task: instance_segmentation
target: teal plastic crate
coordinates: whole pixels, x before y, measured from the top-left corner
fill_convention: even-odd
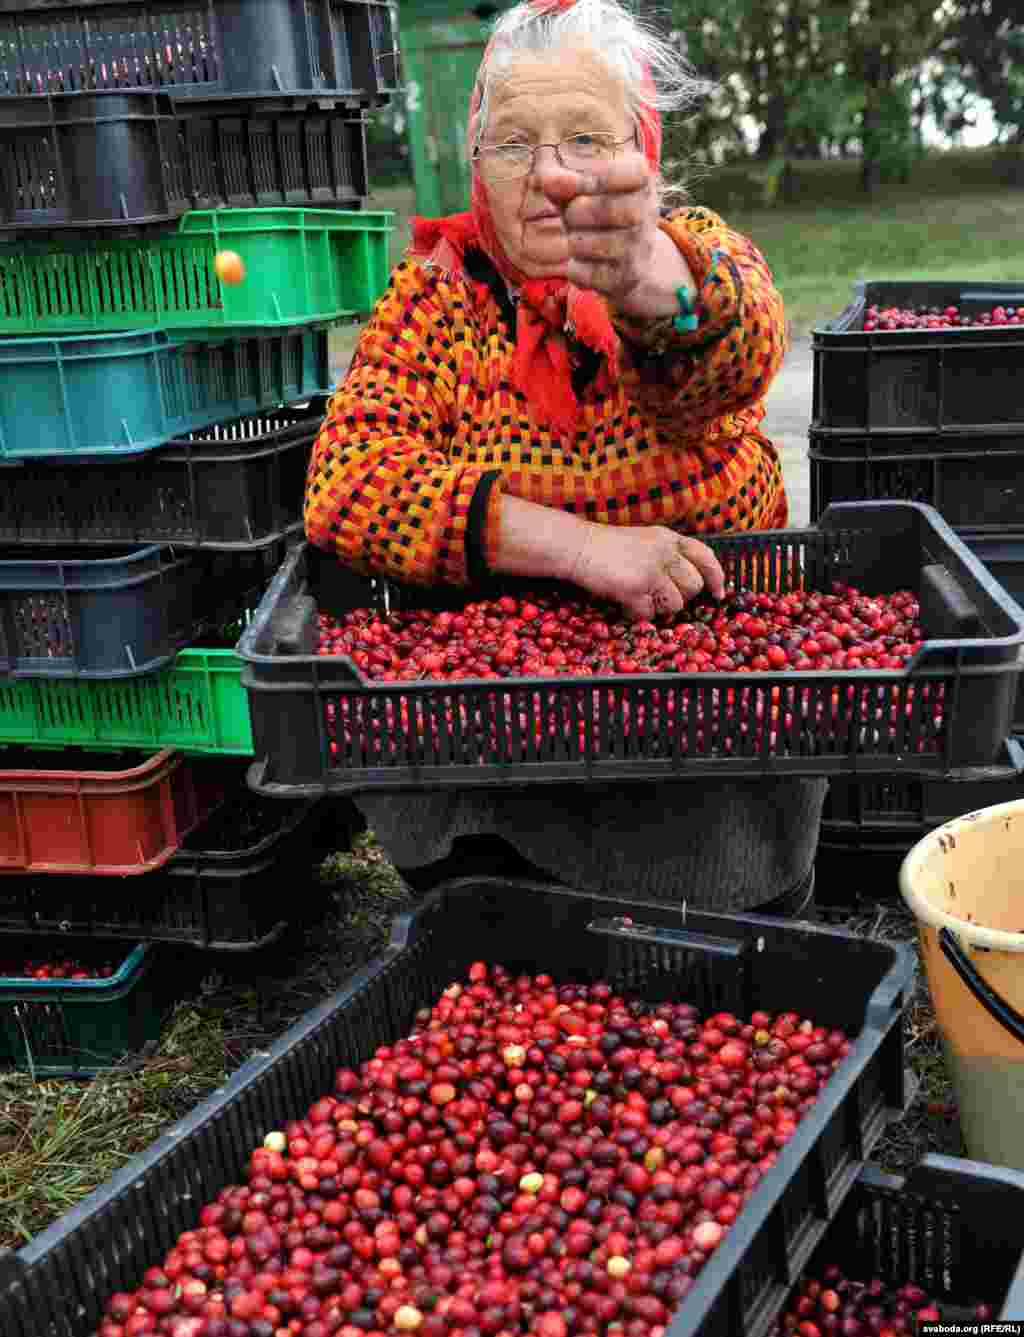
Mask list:
[[[0,245],[0,334],[114,333],[137,328],[198,331],[276,327],[367,315],[387,285],[390,268],[389,250],[394,216],[391,212],[266,208],[189,212],[167,236],[139,239],[62,240],[58,234],[42,239],[21,239]],[[219,250],[236,252],[245,264],[246,277],[240,284],[224,284],[215,276],[214,259]]]
[[[122,955],[122,962],[113,976],[93,981],[39,980],[0,975],[0,1071],[7,1066],[41,1077],[92,1077],[157,1039],[179,991],[187,987],[188,972],[183,971],[180,950],[173,959],[153,945],[139,944],[127,951],[124,943],[105,944],[95,939],[62,937],[54,943],[55,954],[92,960]],[[1,948],[6,961],[40,954],[39,937],[5,939]]]
[[[39,458],[132,456],[168,442],[172,437],[234,417],[329,392],[328,333],[325,325],[307,325],[260,335],[185,339],[152,329],[130,333],[54,338],[0,339],[0,463]]]
[[[241,683],[241,662],[233,650],[192,648],[181,651],[167,668],[137,677],[103,680],[43,678],[0,679],[0,744],[49,748],[86,747],[95,750],[131,748],[154,750],[170,747],[193,755],[252,756],[253,744],[247,694]]]

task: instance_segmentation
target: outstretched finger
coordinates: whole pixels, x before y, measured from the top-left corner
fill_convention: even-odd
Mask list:
[[[624,194],[643,190],[651,180],[651,169],[645,158],[636,152],[577,172],[579,186],[577,192],[578,196],[596,196]]]
[[[651,171],[645,159],[636,153],[583,171],[553,167],[543,175],[542,189],[549,200],[564,208],[580,197],[625,194],[642,190],[650,183]]]
[[[649,182],[645,187],[636,191],[579,195],[569,202],[564,211],[565,226],[572,232],[600,234],[604,232],[634,229],[643,225],[656,211],[656,201]]]

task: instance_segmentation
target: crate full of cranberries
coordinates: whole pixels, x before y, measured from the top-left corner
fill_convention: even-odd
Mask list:
[[[897,435],[928,432],[952,450],[973,436],[1002,435],[1024,424],[1024,402],[1018,390],[1024,371],[1024,282],[960,283],[893,280],[856,283],[851,303],[833,321],[812,332],[814,383],[811,427],[820,434],[877,433]]]
[[[255,737],[251,786],[280,797],[373,789],[729,776],[942,773],[1001,764],[1012,715],[1024,632],[1024,613],[932,508],[881,502],[831,507],[815,529],[711,537],[731,587],[721,605],[703,597],[665,621],[626,623],[620,608],[583,601],[579,589],[505,584],[487,593],[389,587],[348,572],[334,557],[306,545],[289,553],[238,645]]]
[[[165,1135],[23,1250],[0,1261],[0,1329],[6,1337],[281,1337],[391,1337],[406,1331],[426,1337],[765,1337],[826,1223],[836,1216],[885,1125],[906,1103],[902,1016],[913,989],[913,955],[908,946],[785,921],[694,913],[637,900],[610,900],[502,879],[466,879],[441,887],[394,925],[390,947]]]
[[[787,1301],[783,1314],[770,1331],[770,1337],[909,1337],[924,1331],[978,1333],[1019,1330],[1024,1313],[1024,1174],[1004,1167],[929,1154],[905,1176],[886,1174],[873,1165],[866,1166]]]

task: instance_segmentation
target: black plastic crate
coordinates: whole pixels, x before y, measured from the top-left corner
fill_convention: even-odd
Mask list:
[[[833,841],[823,831],[815,859],[814,913],[821,922],[847,927],[853,918],[885,911],[900,911],[902,906],[899,889],[899,873],[906,851],[901,844],[884,841],[852,846],[842,841]]]
[[[148,0],[0,0],[0,95],[146,87],[170,93],[175,97],[274,94],[302,95],[349,94],[376,102],[401,84],[397,40],[386,0],[169,0],[158,4]]]
[[[205,103],[183,100],[176,102],[179,132],[189,172],[190,189],[196,207],[248,207],[291,206],[360,207],[369,193],[365,114],[340,106],[295,107],[294,100],[266,98]]]
[[[306,406],[273,410],[197,430],[145,455],[122,461],[69,463],[56,487],[53,464],[33,462],[5,471],[0,496],[0,543],[103,545],[122,543],[168,542],[185,548],[242,549],[265,546],[301,529],[303,491],[312,445],[324,415],[324,401],[319,399]]]
[[[86,1199],[0,1266],[0,1328],[6,1337],[85,1337],[94,1330],[106,1295],[135,1286],[146,1268],[160,1261],[181,1231],[194,1227],[200,1207],[241,1175],[251,1149],[333,1087],[336,1068],[357,1064],[410,1030],[416,1010],[431,1003],[478,958],[502,963],[515,971],[549,971],[558,979],[607,979],[649,1001],[686,998],[703,1010],[795,1009],[856,1034],[853,1053],[833,1077],[705,1269],[668,1331],[670,1337],[761,1337],[831,1217],[837,1212],[887,1122],[905,1103],[901,1020],[915,972],[910,949],[799,923],[690,913],[683,932],[677,912],[659,904],[601,899],[553,888],[491,880],[449,883],[395,923],[390,947],[276,1042],[267,1055],[252,1059],[220,1090]],[[645,927],[628,934],[609,926],[609,916],[624,914]]]
[[[347,849],[358,826],[357,815],[346,800],[264,800],[247,792],[240,772],[237,783],[243,787],[185,840],[163,870],[134,879],[47,877],[0,879],[0,934],[14,934],[85,935],[122,940],[189,944],[210,951],[246,952],[263,947],[280,937],[298,907],[294,897],[312,897],[312,865],[329,838],[335,850]],[[260,815],[259,828],[251,830],[252,815]],[[304,883],[304,867],[310,871],[308,890]]]
[[[20,677],[54,677],[113,678],[133,676],[162,667],[181,648],[207,629],[238,618],[256,605],[272,573],[287,549],[284,541],[254,551],[205,553],[181,557],[168,545],[105,549],[101,555],[83,557],[79,550],[0,548],[0,672]]]
[[[347,658],[315,656],[318,606],[333,614],[394,599],[453,606],[466,600],[468,591],[387,591],[344,569],[335,558],[304,544],[289,555],[238,645],[253,725],[255,759],[249,782],[263,793],[285,795],[431,786],[501,785],[576,780],[647,780],[700,775],[945,773],[957,767],[997,764],[1008,736],[1024,635],[1024,611],[1005,594],[934,510],[902,502],[831,507],[816,529],[717,536],[707,539],[741,587],[777,591],[794,586],[829,589],[836,580],[878,593],[910,587],[920,593],[926,642],[908,671],[657,675],[492,681],[368,683]],[[756,726],[757,714],[778,707],[775,730]],[[646,708],[643,724],[634,723],[639,705]]]
[[[1008,526],[1024,528],[1024,430],[1008,435],[951,436],[934,433],[889,437],[850,432],[841,435],[812,428],[808,434],[812,523],[834,502],[897,499],[934,505],[953,528],[997,533]]]
[[[1016,1170],[958,1158],[927,1154],[906,1176],[889,1175],[873,1165],[865,1166],[834,1222],[829,1227],[807,1272],[813,1277],[830,1264],[837,1264],[848,1278],[866,1282],[876,1277],[894,1286],[910,1282],[919,1286],[942,1305],[944,1323],[977,1324],[973,1306],[982,1302],[993,1306],[993,1318],[1020,1321],[1024,1316],[1024,1176]],[[986,1331],[972,1326],[962,1331]]]
[[[49,228],[71,225],[87,227],[166,223],[192,207],[187,159],[170,99],[163,94],[124,90],[59,95],[0,97],[0,226],[10,228]],[[5,42],[0,35],[0,54]]]
[[[905,853],[930,830],[974,810],[1024,798],[1024,749],[1016,738],[1009,743],[1009,755],[1018,764],[971,772],[958,778],[930,780],[910,777],[857,779],[833,777],[822,815],[822,842],[842,844],[851,848],[899,848]]]
[[[856,283],[852,303],[828,325],[812,332],[814,367],[812,426],[821,431],[874,433],[1005,434],[1011,426],[1024,424],[1024,402],[1018,389],[1024,370],[1024,326],[963,327],[935,330],[864,331],[861,327],[867,306],[958,306],[968,315],[1002,304],[1024,305],[1024,280],[1015,283],[887,282]]]
[[[863,779],[833,778],[824,806],[816,864],[815,905],[825,917],[842,918],[867,907],[896,906],[900,900],[898,877],[900,865],[912,847],[930,831],[948,821],[976,810],[1024,797],[1024,747],[1018,737],[1008,741],[1009,766],[966,772],[953,779],[932,780],[915,778]]]
[[[962,531],[962,538],[970,550],[982,561],[986,568],[1015,601],[1024,605],[1024,532],[980,533],[972,529]],[[1024,676],[1018,688],[1013,715],[1013,733],[1024,736]]]
[[[0,230],[61,229],[63,234],[106,232],[145,235],[167,229],[185,210],[204,208],[295,205],[361,208],[368,193],[365,112],[334,99],[319,99],[311,106],[296,99],[259,98],[173,101],[165,94],[129,89],[0,98]]]

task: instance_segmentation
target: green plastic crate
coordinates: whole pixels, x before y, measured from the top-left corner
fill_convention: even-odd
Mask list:
[[[167,668],[139,677],[110,680],[54,679],[0,679],[0,743],[40,747],[84,746],[93,749],[145,748],[158,750],[169,746],[190,754],[252,756],[253,744],[247,695],[241,684],[241,662],[232,649],[184,649]]]
[[[132,456],[168,442],[171,438],[232,418],[331,392],[327,325],[309,324],[255,334],[236,332],[193,337],[151,329],[113,334],[0,339],[0,462],[43,458]]]
[[[141,328],[200,331],[285,326],[313,320],[331,320],[368,314],[387,283],[390,269],[389,250],[394,214],[386,212],[269,208],[190,212],[179,219],[174,232],[154,239],[105,239],[93,241],[21,240],[0,246],[0,334],[102,333]],[[247,269],[243,283],[223,285],[214,272],[214,255],[223,249],[239,253]]]
[[[125,954],[115,974],[107,979],[81,981],[28,979],[0,974],[0,1071],[9,1066],[42,1077],[91,1077],[116,1065],[120,1060],[157,1040],[178,992],[188,986],[179,951],[172,957],[155,946],[143,943],[126,952],[124,943],[105,944],[99,940],[61,937],[59,950],[67,955],[91,958]],[[15,958],[22,947],[25,955],[39,954],[39,938],[7,939],[3,945],[5,958]]]

